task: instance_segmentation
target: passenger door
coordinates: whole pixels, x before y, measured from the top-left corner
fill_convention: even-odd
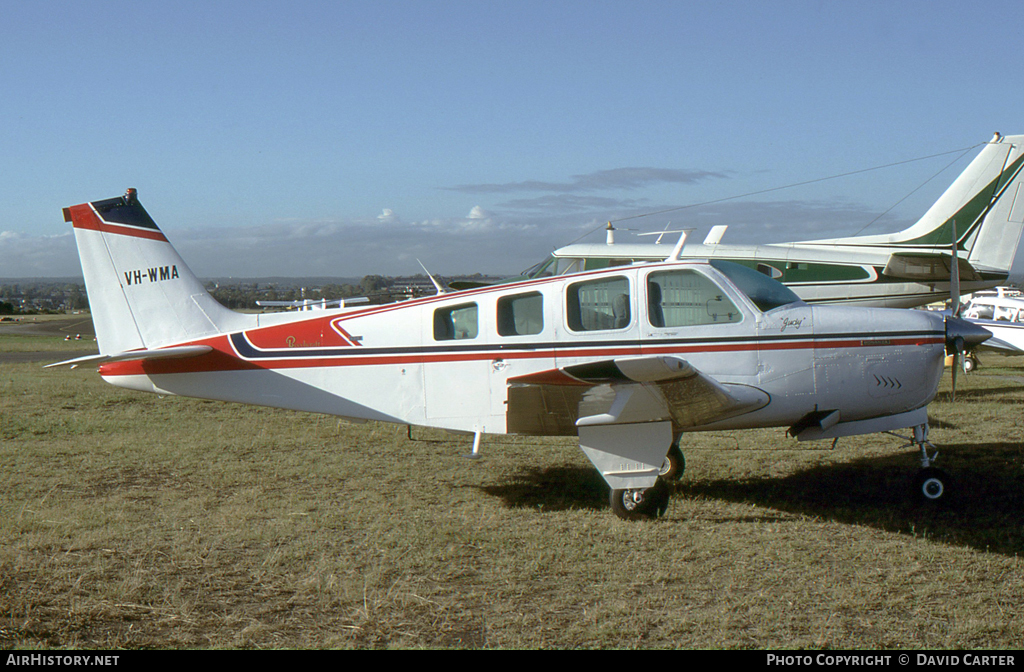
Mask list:
[[[641,273],[643,305],[640,327],[643,354],[679,356],[701,371],[721,381],[750,382],[756,378],[758,362],[755,334],[756,315],[734,291],[712,274],[693,267],[645,271]]]

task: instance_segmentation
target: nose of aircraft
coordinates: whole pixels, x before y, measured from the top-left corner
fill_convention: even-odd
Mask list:
[[[991,332],[973,323],[958,317],[946,316],[945,321],[945,338],[947,354],[963,353],[979,345],[992,336]]]

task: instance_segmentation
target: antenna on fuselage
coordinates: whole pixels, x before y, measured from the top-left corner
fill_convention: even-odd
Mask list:
[[[672,251],[665,261],[679,261],[681,253],[685,244],[688,232],[692,229],[687,229],[682,231],[680,237]]]
[[[436,280],[434,276],[430,273],[418,258],[417,261],[428,277],[436,288],[438,294],[446,294],[447,290]]]
[[[668,222],[664,230],[660,231],[640,233],[637,236],[658,236],[654,243],[656,245],[660,245],[664,236],[671,233],[682,233],[693,229],[679,230],[670,230],[669,227],[672,222]]]

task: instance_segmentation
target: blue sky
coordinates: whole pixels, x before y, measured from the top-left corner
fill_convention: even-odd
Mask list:
[[[79,275],[77,256],[61,207],[119,195],[130,186],[199,276],[415,274],[420,260],[436,273],[514,273],[607,220],[708,201],[973,146],[994,133],[1023,134],[1024,2],[833,2],[782,0],[771,2],[492,2],[405,1],[319,2],[34,2],[0,1],[0,277]],[[895,230],[917,219],[972,157],[955,153],[850,177],[622,223],[646,230],[731,223],[726,243],[779,241]],[[877,222],[876,218],[952,162],[951,166]]]

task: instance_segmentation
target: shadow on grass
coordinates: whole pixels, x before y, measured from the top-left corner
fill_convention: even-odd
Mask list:
[[[1024,509],[1024,448],[1018,444],[990,444],[972,445],[944,445],[939,465],[953,477],[949,499],[938,506],[921,504],[914,498],[913,481],[917,471],[917,451],[814,467],[786,477],[739,480],[689,481],[693,474],[674,486],[674,497],[699,497],[747,503],[797,514],[865,526],[1008,555],[1024,554],[1024,526],[1020,525]],[[509,507],[561,511],[571,509],[608,510],[608,487],[596,471],[582,467],[531,468],[508,482],[481,488],[487,494],[503,499]]]
[[[609,488],[596,470],[583,467],[563,466],[547,468],[532,468],[525,472],[518,474],[511,481],[479,488],[485,493],[503,499],[508,507],[538,509],[546,511],[562,511],[570,509],[581,509],[596,510],[608,508]]]
[[[845,523],[870,526],[893,532],[925,536],[933,540],[1009,555],[1024,554],[1024,529],[1020,522],[1024,506],[1024,450],[1017,444],[947,445],[938,464],[953,478],[949,499],[937,505],[922,504],[914,498],[913,480],[917,472],[916,453],[859,459],[846,463],[819,466],[801,471],[787,477],[681,483],[676,486],[676,496],[698,496],[753,504]]]

